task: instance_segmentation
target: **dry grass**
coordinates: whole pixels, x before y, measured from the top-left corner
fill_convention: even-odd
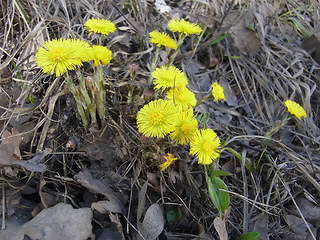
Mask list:
[[[319,30],[320,4],[315,1],[308,5],[298,1],[246,1],[233,5],[225,0],[214,1],[183,1],[174,7],[176,13],[203,24],[206,34],[202,34],[198,39],[193,38],[175,64],[184,71],[188,78],[190,87],[196,94],[198,99],[209,91],[210,83],[217,80],[227,88],[230,100],[220,104],[207,102],[197,109],[199,113],[208,111],[212,128],[219,133],[221,140],[231,137],[228,145],[242,154],[243,159],[256,163],[261,158],[260,164],[255,171],[250,171],[231,154],[223,152],[218,164],[225,170],[233,169],[233,176],[225,178],[231,197],[231,210],[228,220],[228,230],[230,239],[254,228],[256,221],[267,215],[270,239],[284,239],[285,234],[291,232],[285,219],[290,205],[300,210],[295,200],[298,196],[319,203],[319,176],[320,160],[319,79],[320,67],[301,47],[301,39],[306,33]],[[62,135],[59,123],[64,111],[67,93],[64,89],[63,80],[41,73],[34,62],[34,55],[39,46],[48,39],[64,37],[91,38],[83,30],[83,22],[92,17],[110,18],[120,29],[105,43],[114,52],[113,61],[110,66],[110,76],[106,84],[108,95],[108,128],[114,129],[118,148],[125,150],[129,160],[111,170],[121,175],[123,179],[130,179],[130,202],[126,218],[132,226],[136,226],[134,215],[137,195],[146,180],[150,183],[146,199],[151,203],[159,200],[166,209],[179,209],[186,222],[180,222],[181,226],[166,225],[167,237],[171,239],[191,238],[203,230],[203,238],[216,235],[212,222],[217,213],[212,204],[207,192],[201,169],[188,155],[187,149],[180,149],[169,146],[165,148],[175,151],[182,160],[174,169],[160,174],[155,160],[159,160],[159,146],[167,144],[161,141],[142,146],[135,124],[134,115],[127,114],[125,106],[129,75],[128,66],[132,63],[139,63],[139,78],[148,78],[153,48],[148,43],[148,32],[154,29],[164,30],[169,16],[150,11],[154,6],[151,1],[124,1],[118,4],[101,1],[44,1],[40,4],[36,1],[23,1],[1,2],[0,39],[1,62],[0,67],[0,90],[9,100],[1,104],[1,135],[7,127],[13,126],[12,120],[24,117],[35,124],[30,130],[20,132],[22,136],[32,134],[32,139],[24,152],[25,159],[49,146],[47,140],[54,130],[59,128]],[[243,55],[235,48],[231,36],[213,45],[209,44],[218,37],[227,33],[238,19],[244,19],[261,41],[260,52],[254,56]],[[291,99],[301,104],[309,116],[301,120],[291,120],[275,137],[264,151],[265,133],[276,121],[283,118],[285,108],[282,103],[285,99]],[[66,151],[62,136],[50,145],[54,153]],[[60,178],[53,178],[55,169],[44,175],[60,185]],[[77,167],[68,166],[70,173],[86,165],[74,160]],[[217,65],[208,64],[213,57],[219,60]],[[297,215],[306,223],[302,211]],[[192,230],[195,226],[204,228],[198,231]],[[35,104],[30,103],[30,97],[35,98]],[[228,17],[236,11],[234,19]],[[188,230],[183,233],[182,229],[187,226]],[[298,29],[297,22],[304,27]]]

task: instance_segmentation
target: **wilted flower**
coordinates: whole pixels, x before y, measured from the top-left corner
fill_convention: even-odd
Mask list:
[[[302,117],[306,117],[307,116],[305,111],[299,104],[295,102],[290,100],[286,100],[284,103],[287,108],[288,112],[296,117],[301,120]]]
[[[214,99],[216,102],[220,100],[225,100],[224,92],[222,86],[220,85],[216,82],[212,84],[212,94],[214,98]]]
[[[161,167],[162,172],[163,171],[169,166],[170,166],[173,161],[177,159],[178,158],[174,158],[174,156],[172,154],[168,153],[169,154],[165,154],[167,155],[162,157],[164,157],[166,161],[158,166]]]

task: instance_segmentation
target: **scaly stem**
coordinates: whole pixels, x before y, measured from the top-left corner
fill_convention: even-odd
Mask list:
[[[186,35],[180,34],[179,37],[177,44],[177,49],[175,49],[171,56],[170,57],[170,58],[167,64],[167,67],[171,66],[175,59],[178,53],[183,42],[186,37]]]
[[[86,105],[85,101],[82,99],[79,91],[76,87],[68,73],[67,73],[63,76],[65,76],[67,86],[69,90],[73,95],[75,99],[77,106],[78,112],[84,124],[87,126],[89,125],[89,119],[85,111]]]
[[[156,47],[156,48],[155,52],[153,56],[150,70],[150,74],[148,80],[148,84],[151,86],[153,78],[151,75],[151,73],[155,70],[158,60],[161,49],[161,47]]]
[[[98,109],[98,114],[101,120],[103,120],[105,117],[105,109],[106,93],[104,87],[104,78],[103,65],[99,65],[94,68],[94,81],[96,89],[95,88],[96,101],[97,111]]]

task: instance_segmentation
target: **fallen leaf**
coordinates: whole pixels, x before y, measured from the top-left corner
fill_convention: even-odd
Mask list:
[[[109,200],[104,203],[99,204],[101,205],[95,205],[93,206],[99,208],[101,211],[104,205],[106,208],[105,210],[109,209],[113,209],[120,213],[125,213],[123,204],[118,197],[116,193],[108,185],[103,183],[100,179],[94,179],[91,174],[86,168],[84,171],[80,172],[76,175],[75,175],[74,179],[83,186],[85,187],[92,192],[101,194],[108,198],[108,199]]]
[[[92,236],[92,227],[91,223],[92,219],[92,212],[89,208],[73,209],[70,205],[63,203],[59,203],[53,207],[45,209],[30,221],[19,227],[17,232],[10,236],[10,240],[33,239],[37,239],[74,240],[85,240]],[[25,236],[30,238],[24,238]]]
[[[291,230],[295,233],[296,237],[296,239],[304,240],[313,239],[310,235],[310,234],[306,225],[304,221],[300,218],[294,215],[288,215],[284,217]],[[311,224],[307,222],[308,225],[313,233],[314,237],[315,236],[317,235],[316,230]]]
[[[253,230],[254,232],[258,232],[259,234],[259,238],[256,240],[261,240],[268,239],[268,216],[267,214],[263,214],[263,215],[259,217],[257,221],[255,223]]]
[[[120,213],[124,214],[122,206],[117,203],[119,202],[111,201],[98,201],[100,202],[95,202],[91,204],[91,208],[94,210],[98,210],[97,211],[104,214],[105,213],[111,212],[114,213]]]
[[[14,148],[14,157],[19,158],[17,159],[22,159],[20,149],[20,145],[23,139],[21,136],[18,136],[19,132],[17,128],[13,127],[11,131],[11,133],[7,130],[4,131],[1,137],[2,137],[2,144],[12,144],[12,145]]]
[[[159,205],[157,204],[152,204],[148,209],[145,215],[144,219],[142,223],[138,222],[138,229],[141,234],[144,238],[146,240],[154,240],[160,235],[164,228],[164,219],[162,211]]]
[[[253,56],[257,54],[260,48],[261,43],[260,39],[256,36],[256,33],[252,30],[246,27],[243,27],[233,34],[234,42],[235,46],[244,54],[251,56]]]
[[[225,220],[220,218],[221,217],[216,217],[214,220],[214,226],[217,232],[218,232],[219,238],[221,240],[228,240],[228,234],[226,228],[226,224]]]

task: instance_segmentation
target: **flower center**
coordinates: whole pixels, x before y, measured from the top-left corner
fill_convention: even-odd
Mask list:
[[[185,123],[181,126],[181,130],[185,135],[189,130],[189,125],[186,123]]]
[[[61,61],[65,59],[66,58],[66,54],[63,48],[58,48],[54,50],[53,49],[52,55],[51,53],[52,58],[56,60],[57,61]]]
[[[158,125],[162,123],[164,119],[164,115],[163,112],[158,110],[159,111],[154,112],[150,117],[150,121],[151,121],[153,125]]]
[[[211,143],[207,141],[202,144],[202,149],[206,152],[210,152],[212,150],[211,145]]]

